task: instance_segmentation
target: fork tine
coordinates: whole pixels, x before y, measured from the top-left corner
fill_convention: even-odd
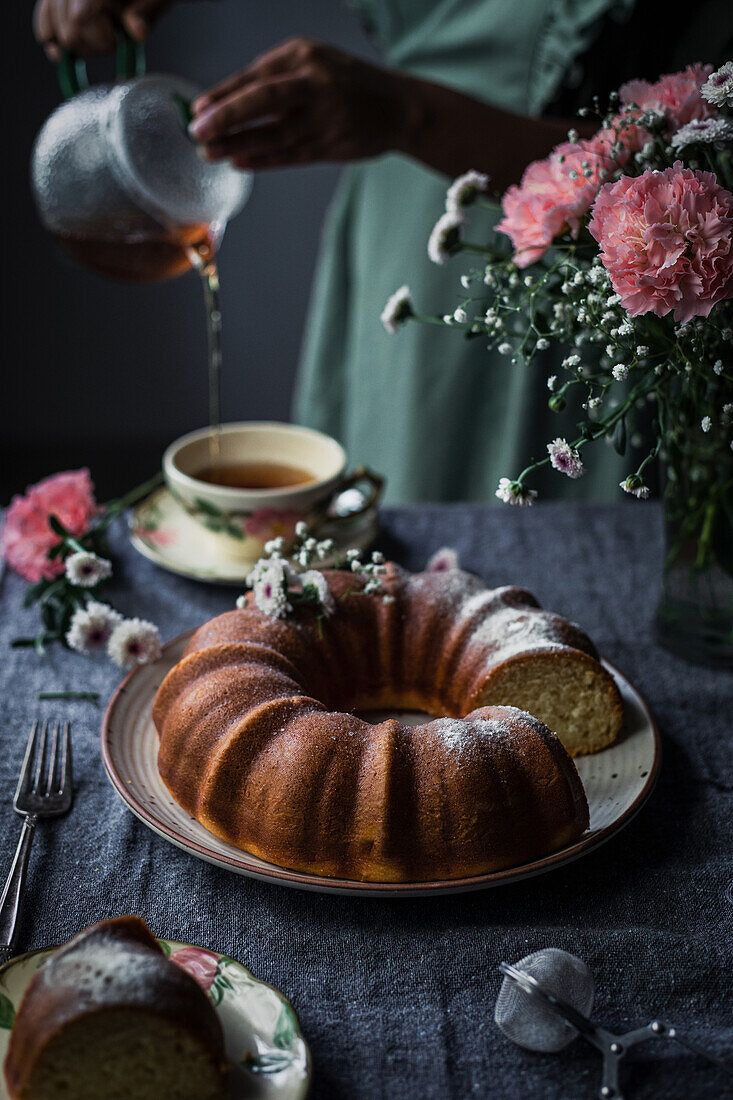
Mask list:
[[[58,789],[58,785],[54,784],[55,774],[58,774],[59,739],[60,727],[60,722],[56,721],[53,726],[51,745],[48,762],[47,778],[45,790],[46,796],[55,793]]]
[[[65,794],[71,791],[73,783],[72,751],[70,733],[70,723],[65,721],[63,734],[60,775],[59,784],[59,791]]]
[[[39,792],[45,754],[48,725],[48,721],[44,720],[40,732],[36,753],[34,775],[32,790],[34,792]]]
[[[34,721],[28,740],[16,790],[16,799],[30,790],[32,767],[39,727],[39,721]]]

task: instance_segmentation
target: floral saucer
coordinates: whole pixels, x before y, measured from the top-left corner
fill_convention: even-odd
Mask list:
[[[240,585],[254,564],[254,560],[229,560],[216,553],[214,543],[199,523],[190,516],[165,486],[157,490],[132,509],[129,519],[131,544],[144,556],[166,570],[194,579],[212,583]],[[331,528],[325,525],[314,533],[319,538],[333,537],[335,546],[333,554],[319,562],[318,568],[329,568],[339,560],[347,548],[365,549],[375,540],[378,530],[378,511],[375,507],[354,515],[353,522],[344,516]],[[349,493],[361,496],[358,490],[350,488]]]
[[[229,1079],[229,1096],[234,1100],[259,1097],[271,1100],[301,1100],[308,1094],[311,1072],[310,1052],[300,1030],[298,1019],[291,1004],[278,990],[258,980],[243,966],[229,957],[193,945],[159,939],[160,946],[169,958],[193,976],[206,993],[222,1024],[227,1056],[232,1066]],[[0,968],[0,1063],[4,1060],[16,1010],[31,979],[55,948],[47,948],[16,957]],[[9,1100],[4,1078],[0,1072],[0,1100]]]

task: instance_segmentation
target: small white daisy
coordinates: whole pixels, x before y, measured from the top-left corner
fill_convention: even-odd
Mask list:
[[[292,611],[292,607],[287,598],[287,577],[284,563],[276,558],[266,562],[264,568],[257,569],[257,573],[252,582],[252,587],[255,605],[265,614],[273,618],[284,618]]]
[[[381,321],[385,329],[390,335],[394,335],[398,329],[414,313],[413,309],[409,287],[404,284],[389,298],[381,314]]]
[[[557,438],[546,446],[550,458],[550,462],[553,468],[565,474],[572,479],[578,479],[584,472],[584,466],[578,451],[569,444],[562,438]]]
[[[439,218],[430,235],[427,248],[428,255],[432,262],[440,265],[444,264],[451,255],[459,249],[461,238],[461,230],[466,218],[460,213],[455,211],[448,211]]]
[[[323,574],[317,570],[309,570],[301,575],[300,579],[304,593],[308,589],[312,590],[316,598],[318,604],[322,612],[327,616],[332,614],[335,609],[335,603],[334,598],[327,581]]]
[[[733,105],[733,61],[728,61],[712,74],[702,86],[701,91],[702,96],[709,102],[719,107]]]
[[[121,621],[113,630],[108,642],[107,649],[108,655],[120,668],[129,669],[136,665],[149,663],[158,659],[163,651],[159,630],[153,623],[136,618]]]
[[[445,546],[436,551],[429,559],[425,567],[425,572],[445,572],[457,569],[459,568],[459,561],[457,551],[453,548]]]
[[[74,585],[82,587],[93,587],[102,580],[108,578],[112,573],[112,563],[105,559],[91,552],[79,551],[69,556],[65,563],[65,573],[68,580]]]
[[[650,490],[641,480],[637,475],[632,475],[618,484],[627,493],[639,499],[647,499],[650,494]]]
[[[729,119],[717,118],[710,119],[699,119],[689,122],[673,135],[670,142],[673,148],[678,149],[684,148],[698,143],[705,144],[725,143],[733,140],[733,121]]]
[[[114,628],[121,622],[122,617],[112,608],[105,604],[90,600],[85,607],[77,609],[72,616],[69,629],[66,635],[66,641],[70,648],[77,652],[86,654],[104,649]]]
[[[446,197],[446,211],[450,213],[460,212],[463,208],[473,203],[480,193],[484,193],[488,190],[489,176],[472,170],[458,177],[448,189]]]
[[[495,494],[498,499],[505,503],[520,506],[531,506],[534,502],[537,496],[537,492],[526,488],[517,482],[513,481],[503,476],[499,481],[498,487]]]

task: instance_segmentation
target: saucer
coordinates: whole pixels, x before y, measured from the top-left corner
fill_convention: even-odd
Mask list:
[[[244,966],[227,956],[193,945],[162,939],[158,939],[165,954],[193,976],[204,989],[222,1025],[227,1058],[231,1065],[228,1086],[230,1100],[258,1097],[270,1100],[303,1100],[308,1091],[311,1072],[310,1054],[293,1007],[284,995],[273,987],[255,978]],[[30,981],[55,949],[47,948],[16,957],[0,968],[0,1063],[4,1059],[16,1010]],[[8,1094],[0,1071],[0,1100],[7,1100]]]
[[[144,556],[163,569],[193,579],[211,583],[241,585],[257,559],[233,561],[216,554],[206,531],[184,509],[166,486],[157,490],[131,510],[129,519],[131,544]],[[318,563],[318,568],[331,568],[339,562],[348,548],[365,549],[375,540],[379,528],[378,509],[374,507],[349,519],[348,514],[334,523],[326,523],[314,534],[319,538],[334,538],[334,552]],[[345,511],[355,510],[359,505],[360,491],[352,488],[342,495],[347,498]]]

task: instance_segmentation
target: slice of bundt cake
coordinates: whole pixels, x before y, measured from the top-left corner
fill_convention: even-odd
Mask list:
[[[225,1097],[224,1044],[219,1018],[195,980],[167,958],[143,921],[130,916],[102,921],[87,928],[52,954],[33,978],[18,1009],[5,1061],[5,1077],[11,1100],[218,1100]]]
[[[325,573],[337,609],[328,619],[305,607],[288,619],[272,619],[252,604],[214,619],[193,634],[183,657],[158,690],[153,717],[160,736],[159,773],[177,801],[211,831],[269,861],[318,874],[374,881],[413,881],[474,875],[537,859],[576,839],[588,825],[588,812],[578,774],[550,724],[572,753],[592,751],[614,740],[622,721],[622,703],[612,678],[598,662],[592,642],[575,626],[539,608],[531,594],[516,588],[488,590],[479,579],[458,570],[413,575],[389,565],[381,593],[364,594],[362,578],[341,572]],[[417,728],[392,720],[371,726],[352,711],[384,707],[417,709],[444,716]]]

